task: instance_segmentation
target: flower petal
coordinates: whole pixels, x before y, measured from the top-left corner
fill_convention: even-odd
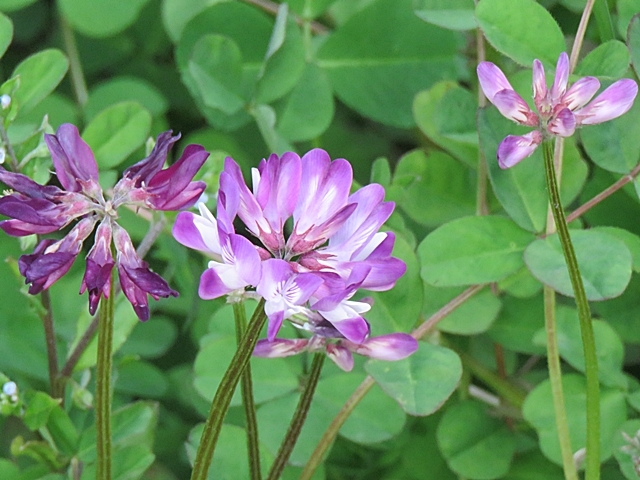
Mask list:
[[[576,124],[576,119],[572,111],[568,108],[564,108],[551,120],[547,126],[547,130],[551,133],[563,137],[569,137],[575,132]]]
[[[503,90],[509,90],[513,91],[513,88],[502,71],[494,64],[490,62],[481,62],[477,68],[477,73],[480,85],[486,97],[493,103],[494,98],[497,93]]]
[[[535,59],[533,63],[533,90],[534,102],[539,111],[542,111],[542,107],[547,101],[548,92],[546,82],[545,71],[543,65],[539,60]]]
[[[627,112],[631,107],[638,91],[638,87],[634,80],[624,79],[616,82],[610,86],[591,102],[586,106],[574,112],[579,125],[588,125],[601,123],[611,120],[620,116]]]
[[[542,134],[538,131],[534,131],[522,136],[516,136],[510,135],[505,138],[498,147],[497,156],[499,166],[503,169],[509,168],[515,165],[522,160],[532,154],[542,141]]]
[[[98,168],[93,153],[88,145],[82,139],[79,134],[77,127],[71,124],[62,124],[58,129],[55,135],[45,134],[45,141],[51,153],[52,159],[57,176],[64,189],[68,191],[81,191],[82,187],[78,180],[88,181],[92,180],[98,182]]]
[[[416,351],[418,347],[418,342],[410,335],[403,333],[394,333],[377,337],[369,338],[359,345],[347,345],[354,351],[359,354],[367,356],[371,358],[382,360],[393,361],[399,360],[407,357]]]
[[[326,353],[329,358],[340,368],[344,371],[349,372],[353,369],[354,363],[353,357],[350,351],[346,348],[340,345],[330,344],[326,344]]]
[[[557,104],[566,91],[569,74],[569,58],[566,52],[562,52],[558,58],[554,80],[550,93],[550,100],[553,105]]]
[[[262,339],[257,342],[252,355],[264,358],[275,358],[292,356],[301,352],[307,347],[308,340],[304,339],[276,339],[272,341]]]
[[[492,102],[500,112],[504,116],[509,119],[520,124],[530,126],[536,126],[538,123],[538,118],[537,114],[533,112],[519,94],[512,90],[504,90],[497,93],[494,97]]]
[[[594,77],[583,77],[574,83],[560,100],[559,104],[573,111],[582,107],[588,103],[593,97],[600,87],[600,82]]]

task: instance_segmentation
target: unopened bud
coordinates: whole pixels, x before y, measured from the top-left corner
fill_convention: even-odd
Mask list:
[[[4,94],[0,96],[0,105],[3,110],[6,110],[10,105],[12,100],[10,96],[6,94]]]

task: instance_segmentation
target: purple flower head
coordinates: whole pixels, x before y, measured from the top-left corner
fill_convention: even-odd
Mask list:
[[[247,295],[263,297],[268,323],[266,344],[260,342],[256,352],[265,347],[265,356],[283,356],[324,344],[324,338],[337,338],[349,343],[327,345],[327,352],[346,369],[352,351],[343,345],[365,345],[369,334],[369,323],[362,317],[372,306],[367,302],[350,300],[358,289],[389,290],[406,270],[405,263],[391,255],[395,239],[394,233],[378,231],[394,210],[393,202],[384,202],[384,189],[379,185],[369,185],[350,195],[353,174],[350,164],[344,159],[332,160],[324,150],[313,149],[301,158],[293,152],[271,156],[252,170],[252,189],[246,185],[239,166],[233,159],[227,158],[221,175],[216,218],[203,206],[199,215],[187,212],[179,213],[172,235],[182,244],[205,253],[212,258],[200,281],[199,295],[206,299],[227,295],[241,296],[249,287],[256,289]],[[279,341],[276,336],[284,320],[314,333],[312,347],[305,341]],[[248,233],[255,237],[257,245],[234,231],[233,221],[238,216]]]
[[[147,295],[157,298],[178,295],[137,256],[128,234],[117,223],[117,209],[124,205],[160,210],[174,210],[189,207],[195,203],[205,187],[202,182],[192,182],[193,177],[208,155],[201,146],[189,145],[179,160],[163,171],[168,151],[180,136],[171,137],[171,132],[162,133],[149,157],[127,169],[122,179],[114,186],[112,195],[107,199],[98,181],[98,168],[92,151],[80,136],[76,127],[70,124],[62,124],[54,135],[45,135],[45,140],[50,151],[56,175],[61,187],[39,185],[24,175],[7,171],[0,166],[0,180],[14,191],[0,198],[0,213],[10,218],[0,222],[0,228],[10,235],[17,236],[52,233],[76,222],[67,235],[57,242],[50,239],[43,239],[32,254],[22,256],[19,261],[20,271],[30,286],[30,293],[35,294],[50,286],[68,271],[81,249],[84,241],[95,230],[95,241],[87,256],[80,293],[88,292],[90,313],[94,315],[101,297],[111,295],[110,276],[115,265],[119,274],[121,287],[140,319],[145,320],[149,317]],[[117,259],[113,259],[112,244],[115,248]]]
[[[582,77],[568,89],[569,61],[567,54],[563,52],[558,59],[554,81],[551,88],[547,87],[544,68],[541,62],[536,59],[533,63],[533,96],[536,112],[530,109],[526,102],[516,93],[502,71],[491,62],[483,62],[478,65],[477,72],[481,88],[490,102],[494,104],[504,116],[519,124],[537,128],[533,132],[520,136],[507,136],[499,146],[497,155],[500,168],[509,168],[532,154],[545,138],[552,136],[567,137],[572,135],[579,126],[601,123],[621,116],[630,109],[639,89],[633,80],[623,79],[614,83],[592,101],[591,100],[600,87],[600,82],[594,77]]]

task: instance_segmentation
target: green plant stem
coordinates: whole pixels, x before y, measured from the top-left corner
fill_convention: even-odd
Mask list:
[[[212,402],[210,410],[196,455],[191,480],[206,480],[225,415],[228,409],[235,389],[256,345],[261,330],[267,317],[264,312],[264,300],[261,300],[256,308],[243,337],[230,364],[221,381]]]
[[[58,379],[58,358],[57,354],[55,333],[52,309],[49,290],[45,289],[40,293],[42,305],[44,309],[42,316],[42,320],[45,336],[45,340],[47,351],[49,379],[50,383],[50,390],[52,398],[58,398],[63,399],[63,395],[60,391]]]
[[[351,395],[323,434],[299,478],[299,480],[310,480],[342,426],[353,410],[369,391],[373,386],[375,382],[372,376],[367,376]],[[476,285],[468,288],[441,308],[414,330],[411,334],[414,338],[419,339],[425,335],[434,328],[444,318],[481,290],[486,285]]]
[[[82,108],[88,100],[88,92],[85,80],[78,50],[73,31],[64,15],[60,11],[60,24],[65,50],[69,59],[70,74],[73,87],[77,102]]]
[[[9,156],[9,162],[11,166],[11,170],[14,172],[19,173],[20,169],[16,154],[10,141],[7,133],[4,127],[0,121],[0,138],[6,147],[7,153]]]
[[[248,361],[241,378],[241,394],[245,415],[247,439],[248,456],[251,480],[261,480],[259,441],[256,412],[253,391],[253,387],[251,367]],[[236,328],[236,335],[239,348],[247,326],[247,322],[244,302],[234,302],[233,306]]]
[[[320,376],[325,357],[325,352],[317,352],[314,356],[308,378],[288,429],[279,449],[273,464],[272,465],[267,480],[278,480],[282,473],[293,450],[307,416]]]
[[[560,447],[565,478],[567,480],[578,480],[577,470],[573,458],[573,451],[571,445],[568,422],[564,399],[562,380],[562,375],[558,348],[556,324],[556,312],[555,291],[548,286],[544,286],[544,304],[545,324],[547,351],[547,361],[554,409],[556,429]]]
[[[587,388],[587,409],[586,480],[597,480],[600,476],[600,424],[598,367],[595,341],[591,319],[590,309],[571,240],[560,197],[553,160],[553,147],[551,141],[547,140],[543,142],[545,170],[550,202],[568,270],[574,293],[579,317],[585,361],[585,369]]]
[[[111,295],[107,298],[101,298],[100,305],[98,327],[98,332],[96,396],[97,467],[96,474],[96,480],[110,480],[112,475],[111,436],[111,379],[114,312],[113,272],[111,278]]]

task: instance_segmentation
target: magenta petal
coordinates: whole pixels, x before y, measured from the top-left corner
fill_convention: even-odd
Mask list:
[[[349,372],[353,369],[354,363],[352,355],[350,351],[346,348],[340,345],[328,344],[326,347],[326,353],[329,358],[340,368],[344,371]]]
[[[582,107],[589,102],[600,88],[600,82],[594,77],[583,77],[574,83],[560,100],[560,104],[573,111]]]
[[[228,288],[214,269],[210,268],[205,270],[201,276],[199,286],[198,293],[200,297],[205,300],[215,299],[232,291],[232,289]]]
[[[157,136],[155,145],[149,156],[126,169],[123,173],[123,178],[135,179],[135,186],[140,187],[143,183],[147,185],[153,176],[162,169],[166,160],[169,151],[174,143],[180,139],[180,134],[172,137],[172,131],[166,131]]]
[[[493,99],[493,103],[503,116],[515,122],[525,125],[534,126],[537,122],[537,116],[529,107],[519,94],[512,90],[502,90],[504,91],[497,92]]]
[[[368,323],[363,317],[357,317],[338,321],[332,320],[331,324],[348,340],[358,344],[362,343],[369,334],[370,328]]]
[[[264,358],[275,358],[292,356],[301,352],[306,348],[308,341],[305,339],[276,339],[272,341],[262,339],[257,342],[252,355]]]
[[[270,342],[274,340],[283,322],[284,318],[284,311],[278,311],[269,316],[268,321],[267,333],[267,337]]]
[[[627,112],[631,107],[638,91],[638,87],[634,80],[624,79],[616,82],[609,87],[585,107],[575,112],[579,124],[584,125],[596,124],[611,120],[620,116]]]
[[[547,128],[550,133],[563,137],[569,137],[575,132],[576,124],[576,119],[572,111],[567,108],[563,108],[548,125]]]
[[[358,345],[353,348],[356,353],[367,356],[371,358],[382,360],[393,361],[399,360],[407,357],[416,351],[418,347],[418,342],[410,335],[402,333],[395,333],[366,339],[362,344]]]
[[[498,148],[497,155],[499,166],[503,169],[509,168],[515,165],[522,160],[532,154],[542,141],[542,134],[538,131],[534,131],[522,136],[517,136],[509,135],[502,141]]]
[[[261,260],[258,252],[253,244],[244,237],[236,234],[230,234],[229,239],[230,245],[234,255],[236,268],[241,278],[249,285],[255,286],[259,283],[261,276]]]
[[[38,184],[28,177],[22,174],[10,172],[1,167],[0,168],[0,181],[12,189],[25,195],[33,199],[39,198],[52,200],[56,195],[63,193],[61,189],[55,186],[50,185],[44,186]]]
[[[62,124],[58,129],[55,135],[45,134],[45,141],[51,153],[52,159],[57,176],[62,186],[68,191],[79,191],[83,189],[77,180],[82,180],[86,181],[91,180],[98,181],[98,168],[93,153],[88,145],[82,140],[76,127],[71,124]]]
[[[497,93],[503,90],[514,90],[502,71],[494,64],[490,62],[481,62],[477,68],[477,73],[480,85],[486,97],[493,103],[493,99],[496,94]]]
[[[25,255],[20,258],[21,264],[20,269],[24,271],[25,280],[27,284],[31,284],[29,291],[30,294],[36,294],[49,287],[65,274],[66,274],[71,267],[77,255],[77,254],[66,252],[55,252],[42,255]],[[27,268],[24,267],[28,264]]]
[[[196,215],[190,212],[180,212],[177,216],[174,224],[172,228],[172,235],[179,243],[189,248],[205,252],[209,251],[209,250],[202,238],[201,234],[194,221],[196,217]]]
[[[556,104],[565,93],[568,81],[569,73],[569,58],[566,52],[562,52],[558,58],[554,80],[551,90],[551,97],[550,99],[552,104]]]
[[[313,273],[301,273],[294,276],[291,283],[294,284],[287,290],[287,297],[290,302],[295,305],[302,305],[314,294],[323,282],[321,277]]]

